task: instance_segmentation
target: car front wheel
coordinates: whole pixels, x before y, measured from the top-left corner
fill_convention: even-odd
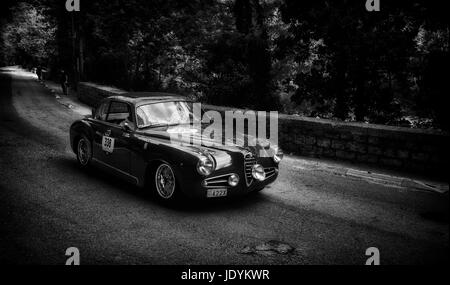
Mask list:
[[[177,184],[175,174],[171,166],[166,163],[161,163],[156,169],[154,176],[155,187],[156,193],[161,200],[166,201],[170,201],[175,200],[177,194]]]

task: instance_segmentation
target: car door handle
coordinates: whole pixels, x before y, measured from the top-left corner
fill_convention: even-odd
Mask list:
[[[129,133],[125,133],[125,132],[121,135],[124,137],[129,138],[130,136],[130,134]]]

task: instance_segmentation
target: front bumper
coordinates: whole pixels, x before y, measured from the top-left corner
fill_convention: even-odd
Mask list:
[[[227,193],[226,197],[230,197],[244,195],[254,191],[257,191],[272,183],[277,179],[279,172],[279,168],[275,163],[258,161],[264,168],[266,175],[265,180],[261,181],[254,179],[250,182],[246,180],[244,167],[236,167],[232,166],[216,171],[208,177],[202,177],[195,173],[190,173],[190,171],[181,171],[182,180],[185,183],[180,183],[181,190],[186,196],[194,198],[207,198],[207,195],[208,190],[213,189],[227,189]],[[231,174],[235,174],[239,175],[239,183],[233,187],[228,184],[227,180]],[[213,198],[208,198],[209,199],[215,199]]]

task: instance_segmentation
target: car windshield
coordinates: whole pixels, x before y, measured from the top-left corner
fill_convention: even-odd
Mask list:
[[[194,114],[192,110],[192,103],[184,101],[172,101],[168,102],[165,102],[148,104],[140,106],[136,109],[137,123],[138,127],[142,128],[154,126],[169,125],[190,124],[194,118]],[[202,118],[198,118],[199,120]]]

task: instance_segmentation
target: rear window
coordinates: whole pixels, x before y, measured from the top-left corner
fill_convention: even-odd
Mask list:
[[[129,113],[129,108],[128,104],[121,102],[112,102],[110,107],[109,111],[110,115],[112,113]]]

